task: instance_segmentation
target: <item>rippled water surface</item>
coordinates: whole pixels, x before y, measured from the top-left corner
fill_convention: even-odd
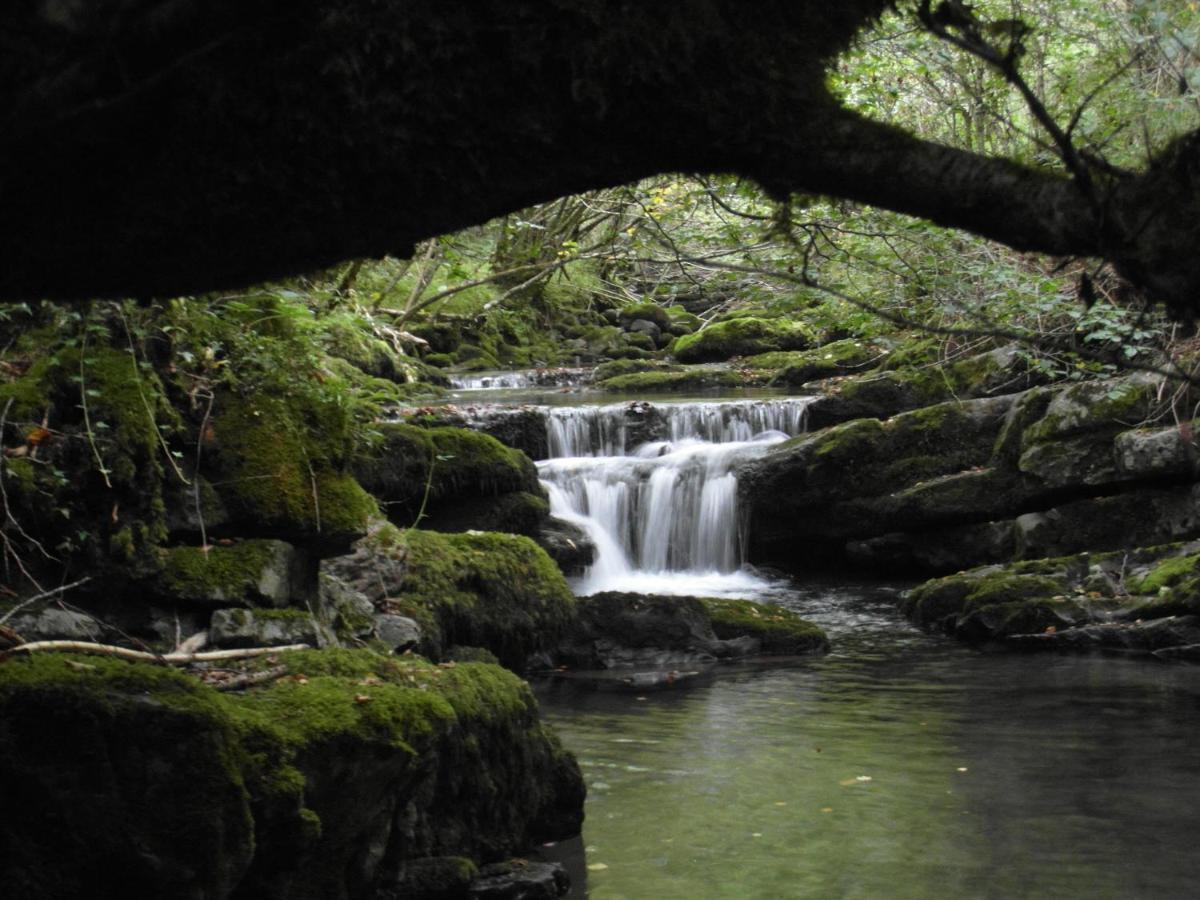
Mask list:
[[[573,898],[892,898],[1027,897],[1152,898],[1197,896],[1197,840],[1200,836],[1200,670],[1129,659],[988,654],[911,630],[886,602],[861,589],[811,589],[775,594],[828,629],[836,647],[828,657],[803,660],[790,667],[726,672],[709,683],[646,694],[589,691],[567,682],[537,686],[544,714],[579,758],[590,790],[583,839],[550,850],[573,868]]]

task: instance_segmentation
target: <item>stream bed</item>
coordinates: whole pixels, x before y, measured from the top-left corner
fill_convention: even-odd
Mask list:
[[[582,839],[547,850],[571,869],[574,898],[1180,898],[1196,896],[1196,842],[1200,832],[1200,686],[1192,669],[1117,657],[986,654],[913,629],[871,589],[811,587],[795,591],[787,605],[824,625],[834,645],[831,654],[765,670],[729,671],[704,684],[646,694],[593,691],[564,681],[536,685],[544,716],[580,760],[589,789]]]
[[[589,790],[582,838],[544,849],[571,870],[573,898],[681,898],[1179,898],[1196,896],[1196,843],[1200,833],[1200,686],[1193,668],[1112,656],[1015,655],[981,651],[912,628],[895,609],[896,585],[788,579],[743,566],[744,528],[737,506],[737,465],[802,432],[805,398],[749,397],[639,405],[635,416],[620,404],[556,396],[544,401],[551,458],[538,463],[554,514],[585,527],[600,550],[594,565],[573,584],[579,595],[605,590],[742,597],[781,603],[825,628],[834,646],[829,656],[725,667],[662,691],[604,690],[567,678],[534,683],[543,713],[580,761]]]

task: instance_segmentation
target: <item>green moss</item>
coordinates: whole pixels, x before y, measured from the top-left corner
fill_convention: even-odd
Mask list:
[[[250,801],[242,772],[243,757],[223,698],[194,679],[168,668],[100,658],[47,654],[9,660],[0,667],[0,789],[6,801],[0,818],[0,845],[5,848],[5,891],[13,896],[211,896],[231,894],[248,865],[254,848]],[[12,814],[36,807],[37,816]]]
[[[700,317],[688,311],[683,306],[673,305],[666,308],[666,310],[673,326],[680,326],[687,329],[690,332],[700,328],[703,323]]]
[[[355,461],[354,470],[365,487],[384,502],[389,518],[403,525],[413,525],[422,506],[434,527],[446,530],[480,529],[511,530],[529,534],[539,527],[546,514],[534,464],[523,452],[508,447],[489,435],[467,429],[448,427],[425,428],[412,425],[387,423],[379,427],[383,439],[377,448]]]
[[[703,390],[726,387],[745,387],[755,383],[754,377],[741,372],[730,370],[693,369],[685,371],[649,371],[612,377],[597,385],[606,392],[634,394],[660,392],[675,392],[687,390]]]
[[[735,356],[744,356],[772,351],[805,349],[815,341],[815,335],[801,323],[780,319],[742,317],[715,323],[700,331],[680,338],[674,348],[675,355],[681,362],[701,362],[726,360]]]
[[[880,368],[886,370],[896,370],[927,366],[938,362],[946,350],[944,338],[918,334],[909,336],[897,348],[891,351],[881,363]]]
[[[128,895],[133,896],[284,896],[304,900],[352,894],[348,880],[369,840],[389,841],[388,822],[396,809],[410,806],[422,825],[402,839],[392,836],[389,852],[396,861],[439,853],[489,859],[505,856],[541,837],[562,837],[578,830],[583,796],[578,767],[538,722],[536,704],[525,682],[496,666],[476,663],[442,667],[414,657],[399,658],[362,651],[336,650],[281,654],[289,676],[240,694],[220,694],[191,677],[167,668],[95,657],[39,656],[11,660],[0,666],[0,783],[10,811],[38,808],[38,816],[0,814],[0,845],[6,848],[6,888],[22,896]]]
[[[672,323],[672,316],[666,308],[653,303],[641,303],[621,308],[619,312],[619,318],[622,324],[628,324],[638,320],[644,320],[652,322],[661,329],[666,330]]]
[[[254,523],[255,529],[269,529],[288,538],[342,543],[364,532],[368,518],[378,512],[375,502],[350,475],[342,470],[347,454],[345,439],[347,425],[340,411],[316,405],[304,406],[300,397],[289,398],[296,406],[280,398],[264,397],[249,399],[228,397],[221,412],[213,415],[220,473],[213,481],[233,516]]]
[[[213,546],[208,548],[178,547],[163,551],[161,573],[156,581],[156,591],[175,602],[211,605],[242,603],[257,605],[261,602],[271,602],[262,589],[265,571],[277,565],[277,555],[281,546],[278,542],[265,540],[245,540],[229,546]]]
[[[593,380],[598,383],[615,377],[646,372],[680,372],[681,367],[654,360],[631,360],[613,360],[597,366],[593,375]]]
[[[253,611],[254,618],[258,620],[275,621],[309,621],[312,617],[311,613],[304,609],[285,608],[281,609],[258,608]]]
[[[1173,588],[1200,575],[1200,554],[1169,557],[1149,571],[1143,578],[1129,580],[1127,587],[1130,592],[1136,594],[1155,594],[1164,588]]]
[[[828,638],[820,627],[803,619],[790,610],[775,604],[729,599],[701,598],[710,616],[714,633],[721,639],[730,639],[745,636],[755,637],[762,641],[762,653],[784,655],[827,651],[829,646]]]
[[[799,351],[780,351],[758,354],[746,358],[743,362],[744,366],[751,369],[769,371],[771,384],[796,386],[820,379],[844,374],[861,369],[881,359],[881,350],[870,343],[855,339],[843,339],[811,350]]]
[[[437,626],[426,638],[428,651],[436,655],[454,644],[488,648],[509,668],[520,669],[529,655],[552,646],[574,617],[574,599],[561,572],[546,553],[527,537],[496,534],[442,534],[420,531],[406,532],[409,571],[398,599],[425,613],[424,620]]]

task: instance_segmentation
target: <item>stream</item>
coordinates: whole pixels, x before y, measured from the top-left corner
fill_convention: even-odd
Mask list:
[[[638,418],[653,427],[632,429],[626,405],[576,395],[544,399],[551,458],[537,463],[556,515],[580,523],[598,544],[598,560],[573,586],[579,595],[606,590],[744,597],[781,603],[827,629],[832,653],[770,666],[738,664],[697,685],[645,693],[601,691],[567,679],[535,684],[544,717],[579,759],[589,790],[582,838],[543,849],[570,869],[573,898],[1062,898],[1196,897],[1195,844],[1200,832],[1200,684],[1193,668],[1108,656],[1019,655],[982,651],[914,629],[895,610],[896,584],[779,576],[741,565],[745,531],[736,503],[736,464],[803,430],[804,398],[761,397],[641,404]]]

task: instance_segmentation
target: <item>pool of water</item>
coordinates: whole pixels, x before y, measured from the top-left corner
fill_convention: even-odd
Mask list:
[[[775,586],[773,596],[826,627],[835,643],[833,653],[775,669],[737,670],[698,686],[643,694],[593,691],[571,682],[537,684],[543,713],[578,757],[590,790],[582,839],[546,850],[573,870],[572,898],[625,898],[1156,898],[1196,896],[1197,839],[1200,831],[1200,670],[1132,659],[986,653],[913,630],[877,592],[860,587]]]

